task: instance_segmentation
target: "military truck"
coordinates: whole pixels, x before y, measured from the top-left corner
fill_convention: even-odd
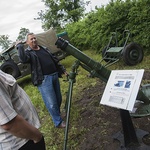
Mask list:
[[[30,66],[29,64],[25,64],[21,63],[19,58],[17,49],[16,49],[15,45],[13,45],[7,49],[0,52],[0,69],[5,72],[12,75],[13,76],[17,79],[18,79],[30,74]],[[57,34],[56,35],[56,31],[52,28],[48,29],[50,30],[40,33],[36,34],[39,45],[44,45],[42,46],[48,47],[51,52],[56,55],[56,57],[60,60],[64,59],[67,55],[67,54],[60,49],[56,47],[55,42],[57,41],[58,37],[60,37],[64,38],[64,39],[69,41],[69,38],[67,32],[64,31],[64,32]],[[24,44],[25,47],[28,47],[26,46],[28,45]]]

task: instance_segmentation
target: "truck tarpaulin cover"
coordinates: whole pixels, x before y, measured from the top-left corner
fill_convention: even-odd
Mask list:
[[[60,51],[60,48],[59,50],[55,44],[55,42],[56,42],[58,38],[54,29],[52,28],[50,28],[50,29],[44,32],[36,34],[38,42],[38,44],[46,47],[53,53],[54,52]]]

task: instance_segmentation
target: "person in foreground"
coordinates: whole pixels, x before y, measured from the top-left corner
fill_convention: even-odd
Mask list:
[[[25,92],[17,83],[13,76],[7,74],[0,70],[0,149],[3,150],[45,150],[45,143],[44,138],[42,134],[39,130],[40,124],[39,119],[37,113],[28,96]]]
[[[18,50],[19,57],[22,63],[30,63],[31,67],[31,76],[33,85],[37,86],[42,96],[44,102],[51,116],[54,123],[55,127],[59,128],[63,128],[67,127],[61,116],[60,108],[61,106],[62,101],[62,97],[60,88],[59,77],[62,73],[63,74],[67,75],[66,69],[60,64],[58,60],[49,50],[49,49],[43,46],[38,45],[37,39],[35,34],[33,33],[28,33],[26,36],[26,43],[28,46],[28,48],[24,50],[24,45],[20,42],[16,43],[16,46]]]

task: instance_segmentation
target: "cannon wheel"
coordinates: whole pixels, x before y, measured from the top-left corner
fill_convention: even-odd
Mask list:
[[[18,66],[11,60],[5,62],[1,65],[0,69],[4,72],[10,74],[15,78],[19,77],[20,73]]]
[[[136,64],[140,63],[143,59],[143,51],[141,47],[136,43],[131,43],[125,47],[123,51],[123,59],[126,64],[130,66],[136,65]]]

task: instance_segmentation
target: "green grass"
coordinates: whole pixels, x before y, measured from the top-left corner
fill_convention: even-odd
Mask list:
[[[47,150],[62,150],[64,145],[64,130],[55,128],[47,110],[44,104],[40,94],[35,86],[32,85],[31,81],[30,76],[25,77],[25,78],[18,80],[18,82],[23,89],[25,90],[31,99],[38,112],[41,122],[42,125],[40,129],[44,135],[46,143],[46,146]],[[79,135],[85,132],[86,130],[85,128],[78,130],[77,125],[77,120],[83,118],[80,118],[79,110],[83,108],[78,108],[75,104],[76,101],[82,96],[81,93],[84,89],[89,87],[91,86],[95,86],[97,78],[91,78],[89,77],[89,73],[85,70],[83,68],[79,67],[77,71],[76,79],[73,88],[71,104],[70,123],[68,135],[68,146],[70,150],[76,150],[78,146],[77,145],[77,140],[75,140],[76,135]],[[139,64],[135,66],[129,66],[125,65],[123,61],[121,60],[117,63],[112,66],[111,66],[107,69],[116,70],[122,70],[127,69],[131,70],[136,69],[149,69],[150,63],[150,57],[149,55],[143,58],[145,59]],[[60,80],[62,95],[63,101],[61,109],[63,110],[63,109],[65,105],[66,97],[66,92],[68,91],[69,81],[63,81],[67,79],[64,75],[62,79],[61,77]],[[72,56],[68,56],[67,58],[61,61],[61,63],[66,67],[68,74],[71,70],[71,68],[76,59]],[[93,59],[98,62],[101,60],[101,54],[96,54],[95,52],[91,51],[84,51],[84,53]]]

